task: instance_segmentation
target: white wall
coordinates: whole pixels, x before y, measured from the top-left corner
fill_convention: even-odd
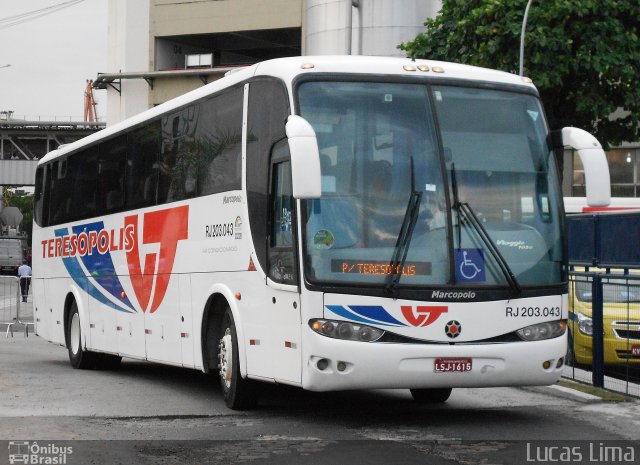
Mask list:
[[[109,0],[108,41],[108,58],[107,67],[110,73],[115,72],[145,72],[149,70],[149,0]],[[149,108],[149,87],[145,80],[139,79],[121,80],[121,94],[109,87],[107,94],[107,125],[114,124]]]

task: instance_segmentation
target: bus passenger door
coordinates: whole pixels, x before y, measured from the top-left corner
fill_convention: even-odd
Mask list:
[[[274,377],[276,381],[292,384],[301,384],[301,318],[298,282],[298,269],[296,253],[295,215],[291,184],[291,166],[288,146],[285,140],[277,144],[274,149],[271,166],[270,195],[270,209],[267,254],[268,252],[268,273],[267,282],[271,299],[269,313],[272,332],[272,356]]]

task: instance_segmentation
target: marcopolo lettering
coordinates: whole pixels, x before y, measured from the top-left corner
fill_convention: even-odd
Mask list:
[[[472,291],[468,291],[462,292],[458,291],[454,292],[450,291],[432,291],[431,299],[444,299],[455,300],[468,299],[472,299],[476,297],[476,293]]]
[[[239,195],[235,195],[233,196],[224,196],[223,200],[223,204],[234,203],[241,203],[242,201],[242,197]]]

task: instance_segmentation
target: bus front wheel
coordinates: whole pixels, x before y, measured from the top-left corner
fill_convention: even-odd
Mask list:
[[[442,403],[446,402],[449,398],[452,392],[452,388],[426,388],[424,389],[409,389],[412,395],[415,402],[426,404],[431,404]]]
[[[224,399],[226,404],[230,409],[239,410],[245,409],[253,407],[257,404],[257,395],[255,387],[255,382],[247,379],[243,379],[240,372],[237,334],[233,317],[229,308],[227,308],[223,318],[218,341],[218,366],[221,386]]]

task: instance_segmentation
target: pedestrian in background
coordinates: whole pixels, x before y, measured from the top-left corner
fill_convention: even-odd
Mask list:
[[[32,273],[32,269],[26,261],[18,268],[18,275],[20,278],[20,285],[22,296],[22,301],[27,303],[27,297]]]

